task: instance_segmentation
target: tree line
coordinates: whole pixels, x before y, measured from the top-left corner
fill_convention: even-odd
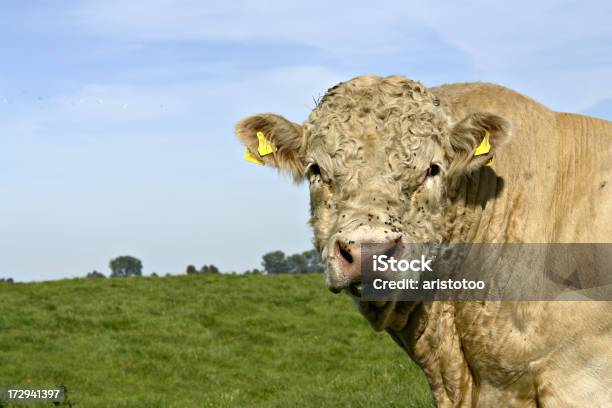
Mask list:
[[[322,272],[324,268],[321,257],[317,251],[313,249],[308,251],[287,256],[284,252],[279,250],[270,252],[263,255],[261,264],[262,269],[255,268],[250,270],[244,271],[243,274],[299,274],[317,272]],[[110,278],[117,278],[135,276],[142,276],[143,265],[141,260],[133,256],[125,255],[111,259],[109,263],[109,268],[111,271]],[[185,273],[190,275],[195,274],[218,274],[223,273],[214,265],[204,265],[199,269],[194,265],[191,264],[186,267]],[[104,278],[107,276],[96,270],[86,274],[86,278]],[[158,276],[154,272],[151,276]],[[227,273],[236,273],[234,272],[224,272]]]
[[[284,273],[297,274],[316,272],[322,272],[324,268],[320,254],[315,249],[287,256],[280,250],[267,253],[262,258],[262,265],[265,272],[269,274],[280,274]]]

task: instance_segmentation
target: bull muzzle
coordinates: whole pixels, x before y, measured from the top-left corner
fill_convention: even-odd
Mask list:
[[[357,297],[361,297],[362,272],[371,265],[370,261],[374,255],[380,255],[395,256],[401,252],[402,242],[400,236],[388,237],[375,237],[343,236],[337,238],[334,242],[328,261],[327,276],[327,285],[330,291],[334,293],[338,293],[346,289],[353,295]]]

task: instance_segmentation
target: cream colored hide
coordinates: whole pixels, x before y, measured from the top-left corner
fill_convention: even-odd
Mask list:
[[[499,86],[482,83],[444,85],[432,89],[402,77],[363,76],[332,87],[301,126],[273,113],[251,116],[237,123],[237,134],[255,158],[310,183],[311,215],[315,245],[326,261],[326,283],[332,291],[349,291],[356,300],[360,310],[376,330],[386,330],[424,370],[438,407],[612,407],[612,302],[579,301],[533,302],[390,302],[382,306],[359,301],[359,292],[353,289],[360,276],[354,267],[357,243],[369,242],[611,243],[612,239],[612,123],[584,116],[554,112],[521,94]],[[260,157],[257,151],[259,130],[275,145],[275,152]],[[486,134],[490,138],[491,152],[473,156]],[[485,166],[493,158],[493,167]]]

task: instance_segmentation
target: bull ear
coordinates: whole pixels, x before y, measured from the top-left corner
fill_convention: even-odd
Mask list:
[[[468,174],[491,162],[494,156],[501,146],[509,141],[511,134],[511,127],[509,122],[505,119],[497,115],[486,113],[474,113],[467,116],[455,125],[451,131],[449,143],[449,155],[451,158],[451,164],[449,170],[449,175],[456,176]]]
[[[258,114],[246,118],[237,123],[235,128],[237,136],[244,144],[254,159],[282,170],[289,171],[293,176],[297,180],[303,177],[305,168],[303,161],[305,146],[304,134],[302,126],[288,120],[281,116],[273,114]],[[266,141],[271,143],[267,150],[261,150],[262,136],[265,144]]]

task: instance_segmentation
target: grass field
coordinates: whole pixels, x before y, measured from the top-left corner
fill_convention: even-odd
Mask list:
[[[68,391],[66,406],[79,407],[414,407],[432,407],[430,392],[422,373],[386,334],[373,332],[345,295],[333,295],[325,289],[321,274],[272,276],[235,276],[195,275],[157,278],[151,277],[116,279],[80,279],[28,284],[0,284],[0,386],[47,386],[64,384]],[[33,407],[37,405],[4,405],[4,407]]]

